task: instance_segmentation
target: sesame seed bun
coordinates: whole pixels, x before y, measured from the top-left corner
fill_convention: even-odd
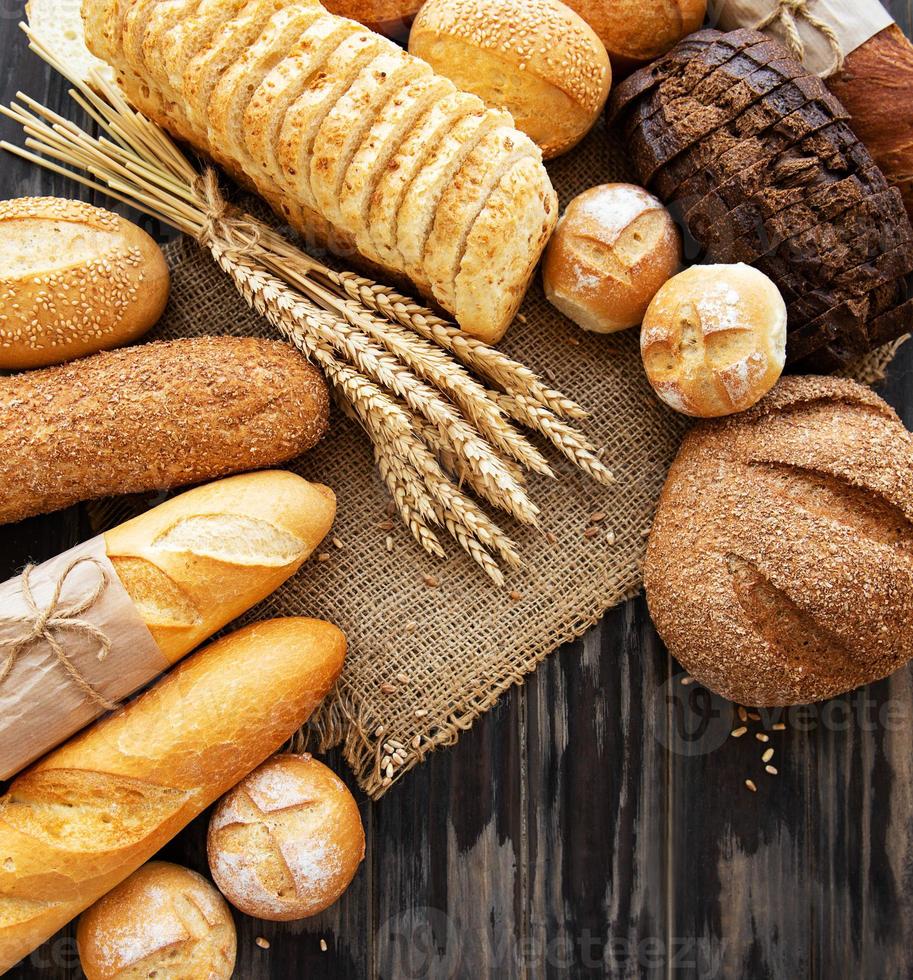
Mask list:
[[[24,198],[0,202],[0,369],[22,369],[51,365],[129,343],[144,334],[161,317],[169,292],[169,272],[162,252],[148,234],[116,214],[81,202],[50,198]]]
[[[409,52],[429,62],[437,72],[451,79],[460,89],[477,95],[491,107],[508,109],[517,125],[541,147],[544,157],[556,157],[574,147],[593,126],[607,99],[613,77],[604,45],[585,21],[559,0],[541,0],[533,5],[527,0],[428,0],[415,20],[409,40]]]
[[[913,439],[891,408],[868,388],[846,380],[817,377],[788,377],[752,410],[725,420],[698,424],[686,437],[663,491],[649,542],[643,577],[651,616],[670,652],[701,683],[729,699],[748,705],[786,705],[826,699],[887,676],[913,658]]]

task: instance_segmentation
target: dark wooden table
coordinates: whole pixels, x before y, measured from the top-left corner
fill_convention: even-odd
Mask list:
[[[507,696],[451,749],[437,753],[374,806],[359,796],[368,841],[366,859],[351,888],[333,909],[301,923],[271,924],[238,916],[239,952],[236,976],[245,980],[314,978],[655,977],[797,978],[899,980],[913,975],[913,670],[813,710],[749,725],[788,721],[788,730],[771,734],[778,776],[763,773],[762,744],[751,738],[729,739],[729,706],[680,681],[680,669],[662,649],[640,598],[612,611],[582,640],[553,655],[526,684]],[[16,27],[22,7],[9,0],[0,7],[0,100],[6,104],[19,89],[69,113],[63,83],[29,53]],[[44,559],[89,535],[84,517],[77,509],[0,530],[0,573],[10,574],[27,559]],[[80,188],[5,156],[0,161],[0,198],[46,194],[80,196]],[[26,978],[82,977],[71,928],[32,954],[11,976]],[[881,391],[913,429],[913,342],[899,354]],[[202,817],[161,853],[206,874]],[[913,25],[912,0],[895,0],[891,12],[908,31]],[[0,119],[1,136],[19,141],[14,126]],[[743,786],[747,776],[758,782],[756,795]]]

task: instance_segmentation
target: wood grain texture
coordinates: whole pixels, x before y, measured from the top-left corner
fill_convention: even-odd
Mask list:
[[[755,979],[913,978],[913,669],[833,703],[771,735],[779,775],[764,774],[757,739],[728,739],[732,707],[680,682],[680,670],[662,649],[640,598],[611,613],[583,639],[549,658],[525,686],[510,693],[453,748],[434,755],[375,806],[361,800],[367,838],[366,860],[344,899],[323,914],[297,924],[261,923],[238,915],[240,980],[331,978],[731,977]],[[64,85],[27,52],[16,26],[22,10],[6,3],[0,18],[0,98],[6,104],[18,88],[69,114]],[[0,576],[64,549],[91,533],[77,508],[0,530]],[[82,977],[70,927],[8,975],[26,980]],[[77,187],[6,156],[0,167],[0,197],[49,194],[83,196]],[[910,343],[897,358],[882,392],[913,429],[913,349]],[[161,855],[205,873],[205,815],[167,847]],[[913,2],[898,0],[890,8],[908,34],[913,24]],[[14,126],[0,117],[1,138],[19,140]],[[347,778],[339,759],[332,753],[326,761]],[[748,776],[758,783],[757,795],[743,787]]]

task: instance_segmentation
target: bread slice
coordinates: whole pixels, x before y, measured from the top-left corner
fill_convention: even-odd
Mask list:
[[[79,78],[87,82],[92,72],[98,72],[104,79],[114,82],[115,74],[109,64],[94,56],[87,47],[79,0],[28,0],[25,6],[25,14],[31,28],[41,41]]]
[[[456,280],[453,306],[462,329],[491,344],[500,340],[516,314],[535,269],[539,256],[554,228],[558,215],[558,200],[542,165],[533,157],[526,157],[515,165],[503,178],[472,227]]]
[[[489,131],[469,155],[458,173],[446,188],[438,206],[431,232],[425,245],[422,263],[424,272],[438,302],[447,307],[453,306],[455,280],[470,231],[490,196],[505,175],[521,158],[532,157],[541,163],[542,153],[531,139],[509,125]]]
[[[356,229],[356,241],[360,252],[378,261],[383,261],[374,248],[370,227],[369,209],[372,196],[377,185],[406,136],[433,104],[456,90],[453,84],[441,76],[423,74],[398,90],[383,108],[350,163],[339,191],[339,207],[342,225],[350,229]]]
[[[485,110],[484,104],[476,96],[456,91],[435,102],[425,114],[420,117],[391,158],[375,187],[368,205],[368,222],[374,253],[390,266],[403,269],[403,260],[397,245],[397,218],[404,199],[413,178],[448,130],[469,115],[481,115]]]
[[[262,80],[288,50],[295,41],[315,20],[324,15],[324,10],[318,0],[298,0],[273,14],[257,41],[219,78],[211,96],[208,109],[208,124],[210,143],[217,143],[225,154],[241,161],[246,170],[253,170],[243,137],[243,119],[245,111]]]
[[[280,170],[280,184],[300,202],[313,210],[319,210],[310,182],[310,165],[315,137],[324,119],[364,66],[384,50],[389,41],[362,29],[344,39],[328,60],[325,66],[289,108],[278,136],[276,155]]]
[[[273,15],[288,4],[290,0],[250,0],[236,17],[226,23],[206,49],[200,52],[188,63],[183,76],[183,93],[186,100],[191,121],[199,131],[208,135],[209,107],[210,98],[220,78],[250,47],[260,35]],[[210,142],[210,146],[215,149],[219,146]]]
[[[351,22],[325,15],[317,19],[301,36],[285,57],[269,73],[260,84],[245,111],[242,125],[244,141],[248,156],[257,173],[269,177],[278,182],[281,173],[276,157],[276,143],[288,109],[308,86],[331,54],[346,37],[358,32],[360,28]]]
[[[389,47],[362,69],[326,116],[315,137],[310,164],[310,180],[319,211],[336,225],[343,226],[339,203],[339,193],[348,166],[381,108],[398,90],[414,78],[433,75],[430,66],[410,56],[390,42]],[[345,229],[354,233],[356,229]]]
[[[486,110],[482,114],[464,117],[450,130],[440,140],[414,178],[406,194],[397,219],[397,242],[406,273],[427,293],[431,289],[422,264],[426,242],[431,232],[439,201],[469,155],[488,132],[497,127],[512,124],[510,114],[499,110]]]

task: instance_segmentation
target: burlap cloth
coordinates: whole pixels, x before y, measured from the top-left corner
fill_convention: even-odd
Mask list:
[[[336,694],[309,724],[322,750],[339,743],[364,792],[377,799],[387,790],[381,764],[395,747],[393,782],[437,747],[451,744],[512,685],[517,684],[549,653],[595,624],[607,609],[637,593],[641,582],[640,568],[656,499],[686,423],[654,398],[642,370],[636,330],[605,337],[585,334],[549,306],[537,281],[503,345],[505,351],[541,373],[592,413],[585,429],[618,479],[614,488],[602,488],[548,449],[558,479],[532,478],[530,487],[552,539],[495,515],[520,545],[526,566],[498,590],[454,543],[445,562],[426,556],[394,515],[394,530],[386,529],[388,497],[375,470],[369,441],[357,424],[336,409],[330,432],[321,444],[289,467],[306,478],[331,485],[338,497],[338,517],[332,536],[300,573],[247,617],[313,615],[336,623],[347,633],[350,653]],[[204,334],[275,336],[268,322],[251,313],[230,282],[194,242],[183,240],[166,247],[174,279],[169,308],[153,336],[167,339]],[[580,148],[549,166],[563,206],[575,195],[598,183],[631,179],[625,157],[600,125]],[[92,509],[96,522],[110,526],[125,516],[123,504]],[[864,366],[867,379],[879,376],[890,357],[886,352]],[[440,587],[429,588],[422,576],[439,578]],[[608,516],[595,526],[590,519],[600,511]],[[584,536],[592,525],[600,528],[596,536]]]

